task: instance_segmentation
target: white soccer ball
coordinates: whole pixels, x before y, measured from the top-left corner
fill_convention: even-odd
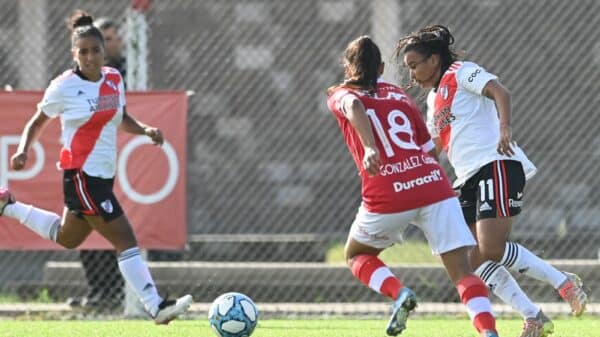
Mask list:
[[[222,295],[215,299],[210,308],[208,314],[209,324],[218,337],[249,337],[253,332],[257,324],[259,312],[253,301],[247,296],[243,294],[234,292],[230,292]]]

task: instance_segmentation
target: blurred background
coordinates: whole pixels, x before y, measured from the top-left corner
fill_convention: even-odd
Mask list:
[[[349,41],[361,35],[371,35],[382,49],[386,65],[385,79],[403,84],[407,83],[391,53],[398,38],[433,22],[447,25],[456,38],[455,48],[496,75],[512,93],[514,137],[540,170],[526,188],[524,211],[513,228],[512,238],[560,267],[580,274],[589,288],[592,301],[597,301],[594,290],[600,283],[598,256],[600,232],[599,184],[600,142],[594,109],[598,104],[600,45],[596,40],[596,29],[600,24],[600,1],[582,0],[574,3],[557,0],[504,1],[432,0],[245,1],[229,0],[155,0],[144,13],[147,24],[147,90],[190,90],[188,118],[187,207],[188,245],[185,251],[150,251],[147,256],[159,287],[175,295],[190,291],[199,302],[210,302],[220,293],[231,290],[244,292],[259,302],[384,302],[383,298],[360,284],[343,264],[342,245],[360,202],[360,180],[335,121],[326,108],[325,88],[342,80],[341,54]],[[78,7],[97,17],[107,16],[119,23],[119,33],[127,40],[126,18],[131,12],[131,2],[116,0],[94,1],[0,0],[0,84],[15,90],[43,90],[51,79],[72,66],[69,32],[63,21]],[[85,297],[89,290],[77,251],[0,251],[0,302],[36,301],[62,303],[71,297]],[[420,232],[410,227],[405,236],[407,243],[386,253],[384,258],[424,302],[460,302],[438,261],[430,252]],[[559,302],[558,294],[550,287],[518,276],[523,287],[535,301]],[[425,92],[413,87],[410,92],[424,105]],[[143,120],[143,111],[130,112]]]

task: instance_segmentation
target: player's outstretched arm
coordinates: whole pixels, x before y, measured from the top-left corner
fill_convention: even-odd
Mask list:
[[[27,153],[32,143],[36,141],[47,123],[51,120],[42,110],[38,110],[29,120],[24,127],[21,137],[19,145],[15,154],[11,158],[11,168],[15,170],[20,170],[25,166],[27,159]]]
[[[149,126],[137,120],[128,114],[124,106],[123,119],[121,125],[121,127],[124,131],[132,134],[143,135],[149,136],[155,145],[163,145],[164,139],[161,130],[157,128]]]

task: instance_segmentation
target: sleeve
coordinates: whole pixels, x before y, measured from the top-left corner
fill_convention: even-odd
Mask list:
[[[470,63],[465,62],[463,66],[457,71],[457,80],[458,86],[463,88],[470,92],[475,93],[473,94],[481,95],[484,87],[489,81],[497,79],[497,76],[486,71],[485,69],[474,63]]]
[[[50,85],[45,91],[42,100],[38,103],[37,108],[42,111],[50,118],[55,118],[61,114],[64,110],[63,101],[59,85],[53,81]]]
[[[435,125],[434,113],[435,93],[432,89],[428,94],[427,99],[427,112],[426,116],[427,120],[426,125],[429,132],[432,138],[439,138],[439,134]]]
[[[328,99],[328,106],[331,112],[335,114],[345,118],[347,114],[344,107],[346,100],[350,99],[358,96],[346,90],[338,90],[332,94]]]
[[[119,75],[121,79],[119,82],[118,88],[119,90],[119,98],[121,107],[127,106],[126,105],[125,87],[124,80],[121,74],[119,74]]]

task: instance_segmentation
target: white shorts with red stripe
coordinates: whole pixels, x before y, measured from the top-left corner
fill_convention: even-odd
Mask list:
[[[453,197],[424,207],[403,212],[386,214],[368,212],[363,206],[360,207],[350,231],[350,237],[362,244],[381,249],[402,242],[402,234],[409,224],[414,224],[423,231],[434,254],[438,255],[465,246],[474,246],[476,242],[465,222],[457,198]]]

